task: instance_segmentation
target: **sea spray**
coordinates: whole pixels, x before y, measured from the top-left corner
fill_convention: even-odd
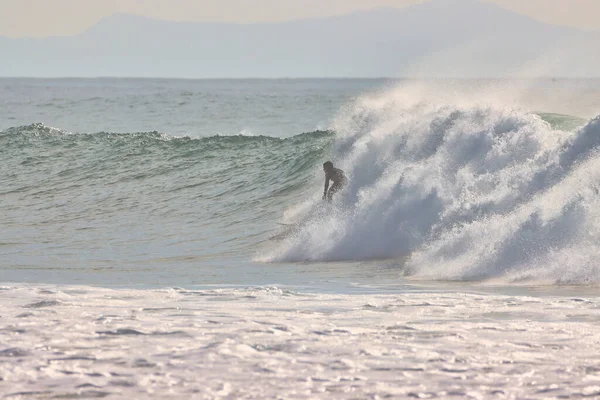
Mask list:
[[[571,131],[556,129],[537,115],[493,100],[482,103],[463,97],[459,105],[453,104],[448,99],[418,99],[398,90],[363,97],[341,111],[334,125],[336,133],[332,158],[350,176],[350,184],[328,208],[322,205],[317,195],[291,210],[309,209],[292,235],[260,256],[261,261],[307,261],[362,260],[410,256],[404,272],[421,278],[440,279],[488,279],[492,278],[577,283],[593,283],[600,280],[600,249],[600,220],[597,185],[600,180],[600,159],[596,151],[600,140],[600,119],[592,120],[582,127]]]
[[[411,264],[419,276],[440,279],[485,279],[494,278],[570,284],[592,284],[600,282],[600,248],[598,244],[600,239],[600,160],[595,142],[591,138],[600,136],[600,124],[597,118],[580,130],[574,133],[563,143],[550,151],[541,167],[518,187],[523,193],[513,209],[465,222],[433,239],[414,253]]]

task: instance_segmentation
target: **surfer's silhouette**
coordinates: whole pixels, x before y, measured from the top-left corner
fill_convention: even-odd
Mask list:
[[[342,189],[347,183],[347,179],[344,173],[341,169],[335,168],[331,161],[328,161],[323,164],[323,170],[325,174],[325,185],[324,189],[323,200],[331,201],[334,194]],[[330,179],[333,183],[329,189],[329,185]]]

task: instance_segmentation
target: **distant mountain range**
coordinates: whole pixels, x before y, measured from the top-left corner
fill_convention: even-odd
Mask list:
[[[343,16],[275,23],[248,24],[196,23],[170,22],[123,14],[109,16],[79,36],[65,37],[12,39],[0,37],[0,76],[81,77],[107,76],[212,78],[217,77],[454,77],[550,76],[573,77],[600,76],[600,32],[586,32],[571,28],[546,24],[506,10],[491,3],[474,0],[434,0],[401,9],[388,8],[354,13]]]

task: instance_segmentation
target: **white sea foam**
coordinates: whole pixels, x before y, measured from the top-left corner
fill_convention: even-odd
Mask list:
[[[257,135],[249,129],[245,128],[238,133],[239,136],[242,136],[253,137]]]
[[[0,397],[11,399],[40,398],[149,398],[164,399],[273,398],[326,399],[369,398],[575,398],[600,396],[597,344],[600,339],[597,323],[600,319],[600,300],[568,297],[536,297],[442,292],[421,292],[381,295],[300,294],[273,287],[208,290],[114,290],[86,287],[18,285],[0,287]]]
[[[538,116],[513,105],[507,106],[504,96],[475,96],[413,85],[362,98],[342,110],[335,123],[334,162],[348,173],[351,184],[330,207],[323,206],[317,197],[311,199],[312,207],[293,234],[260,257],[266,261],[357,260],[410,256],[407,272],[421,278],[444,279],[530,279],[552,283],[586,284],[600,282],[600,171],[600,117],[575,131],[557,131]],[[305,204],[293,210],[309,208]]]

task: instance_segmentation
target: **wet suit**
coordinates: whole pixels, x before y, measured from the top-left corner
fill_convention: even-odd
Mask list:
[[[336,168],[332,168],[331,170],[326,172],[325,181],[325,185],[323,199],[326,199],[331,202],[333,194],[334,194],[342,189],[347,183],[347,179],[344,173],[341,169]],[[334,181],[330,189],[329,187],[329,180]]]

